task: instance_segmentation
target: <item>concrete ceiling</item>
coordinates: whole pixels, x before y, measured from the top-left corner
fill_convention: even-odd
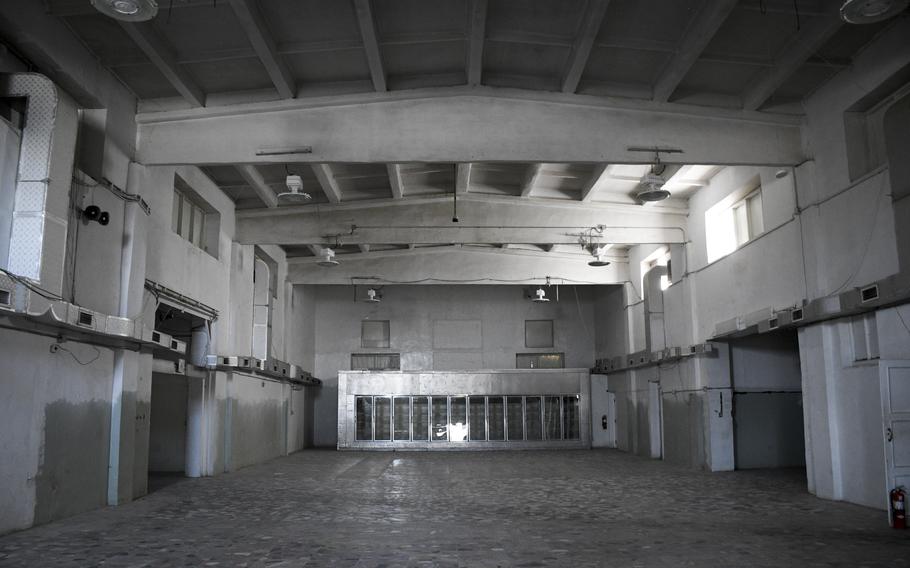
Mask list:
[[[61,19],[85,45],[139,99],[140,163],[197,165],[236,202],[239,242],[281,245],[294,264],[289,277],[295,283],[340,281],[358,274],[397,270],[418,278],[434,270],[449,276],[528,273],[542,262],[580,279],[615,282],[628,279],[627,249],[632,244],[682,242],[688,199],[726,164],[794,165],[804,159],[800,142],[801,101],[841,69],[889,23],[850,27],[837,18],[837,4],[828,0],[282,0],[176,0],[163,2],[154,21],[136,24],[117,22],[96,12],[87,0],[45,0],[48,13]],[[634,198],[655,156],[632,151],[633,146],[685,148],[685,154],[663,156],[670,200],[644,207]],[[600,243],[612,245],[610,271],[588,270],[577,235],[598,224],[608,227]],[[327,245],[345,259],[346,268],[328,280],[311,270],[317,254]],[[299,175],[312,199],[303,206],[278,199],[288,174]],[[307,155],[263,156],[262,148],[305,146]],[[451,226],[453,196],[470,225]]]

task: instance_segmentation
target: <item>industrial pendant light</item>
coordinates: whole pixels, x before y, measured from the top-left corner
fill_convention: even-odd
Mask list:
[[[367,299],[364,301],[371,303],[377,303],[381,302],[381,296],[379,296],[376,290],[372,288],[367,290]]]
[[[157,15],[158,7],[156,0],[91,0],[91,5],[101,13],[117,20],[135,22],[151,20]]]
[[[846,0],[840,9],[840,15],[842,20],[851,24],[868,24],[880,22],[895,16],[905,10],[910,2],[910,0]]]
[[[325,267],[334,267],[339,265],[339,262],[335,258],[335,253],[332,249],[328,248],[324,248],[321,253],[320,260],[316,263],[320,266]]]
[[[543,303],[551,301],[545,296],[545,290],[541,287],[536,290],[535,295],[532,299],[533,302],[538,303]]]

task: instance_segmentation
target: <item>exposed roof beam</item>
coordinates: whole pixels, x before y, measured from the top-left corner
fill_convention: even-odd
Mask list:
[[[272,208],[277,207],[278,203],[277,195],[265,181],[263,177],[254,165],[239,165],[235,167],[244,180],[255,192],[266,207]]]
[[[666,102],[693,65],[697,60],[722,24],[736,5],[739,0],[717,0],[704,3],[701,10],[695,15],[678,49],[658,80],[654,88],[654,100]]]
[[[632,146],[652,146],[658,139],[663,146],[685,149],[685,163],[702,163],[792,165],[805,160],[800,117],[767,113],[556,93],[532,93],[527,91],[466,86],[417,92],[371,92],[160,112],[147,112],[136,115],[141,143],[137,151],[137,161],[146,165],[268,163],[286,163],[288,156],[256,155],[261,148],[308,146],[318,151],[293,158],[296,162],[471,163],[481,157],[490,162],[547,162],[636,163],[643,157],[627,149]],[[571,129],[571,136],[566,136],[566,124],[585,126]],[[516,143],[516,125],[520,125],[520,144]],[[642,120],[642,116],[659,117],[659,120]]]
[[[394,199],[402,199],[404,196],[404,185],[401,170],[401,164],[387,164],[387,169],[392,195]]]
[[[574,43],[562,81],[562,91],[568,93],[575,93],[587,63],[592,48],[602,23],[609,4],[609,0],[589,0],[587,8],[583,16],[582,25],[580,32]]]
[[[328,199],[332,203],[338,203],[342,201],[342,196],[340,188],[331,170],[331,167],[327,164],[319,163],[321,164],[312,164],[312,168],[323,191]]]
[[[355,7],[364,47],[374,87],[376,91],[387,91],[386,78],[382,62],[380,49],[372,13],[371,0],[354,0]]]
[[[266,22],[254,0],[229,0],[240,24],[246,33],[256,53],[266,70],[269,76],[282,98],[293,98],[296,94],[296,86],[289,70],[278,54],[275,43],[267,28]]]
[[[455,189],[456,193],[464,194],[468,192],[470,188],[470,180],[473,164],[471,163],[458,163],[456,166],[456,180]]]
[[[471,220],[471,226],[441,222],[451,216],[451,198],[445,196],[319,206],[237,211],[236,241],[246,244],[298,245],[324,242],[327,235],[343,234],[345,245],[384,243],[391,245],[471,243],[501,244],[506,243],[528,243],[577,244],[578,236],[592,226],[605,225],[604,241],[618,244],[675,243],[685,241],[686,212],[634,206],[605,206],[595,203],[533,201],[510,198],[480,198],[470,194],[459,200],[459,216]]]
[[[176,62],[175,57],[172,51],[158,34],[151,23],[145,22],[139,23],[119,22],[124,30],[172,85],[187,101],[196,106],[205,106],[205,95],[191,78]]]
[[[483,52],[485,33],[487,8],[488,0],[472,0],[471,11],[470,28],[468,32],[467,79],[468,84],[473,86],[481,84],[482,74]]]
[[[531,197],[534,187],[541,176],[541,174],[544,164],[542,163],[536,163],[529,166],[524,178],[521,191],[521,197]]]
[[[546,259],[546,273],[557,274],[563,278],[602,284],[618,283],[629,279],[628,261],[624,258],[615,260],[608,267],[589,267],[584,256],[518,249],[460,246],[456,246],[422,247],[415,250],[378,251],[369,254],[353,253],[343,255],[340,265],[330,270],[314,270],[313,265],[319,260],[311,257],[291,258],[288,262],[287,281],[296,284],[350,284],[353,278],[356,282],[366,284],[382,284],[384,280],[397,281],[425,279],[429,273],[436,279],[426,284],[443,284],[449,281],[477,280],[478,284],[488,282],[490,278],[542,284],[546,277],[539,262]],[[364,278],[364,274],[372,275],[372,279]]]
[[[745,110],[756,110],[762,106],[786,80],[790,78],[806,60],[810,58],[831,36],[839,30],[844,23],[839,16],[836,9],[826,14],[810,20],[798,33],[795,39],[781,51],[780,57],[776,58],[773,67],[766,71],[762,71],[744,92],[743,97],[743,106]]]
[[[584,202],[590,201],[597,192],[601,185],[610,177],[609,172],[609,166],[606,164],[598,164],[593,171],[591,176],[582,188],[580,200]]]

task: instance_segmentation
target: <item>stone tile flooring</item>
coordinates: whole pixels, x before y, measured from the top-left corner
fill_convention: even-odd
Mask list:
[[[910,532],[889,529],[884,511],[817,499],[806,493],[804,471],[759,471],[713,474],[685,469],[613,451],[558,451],[450,453],[350,453],[307,451],[227,475],[179,482],[131,504],[96,511],[0,538],[0,566],[317,566],[441,566],[675,566],[910,566]]]

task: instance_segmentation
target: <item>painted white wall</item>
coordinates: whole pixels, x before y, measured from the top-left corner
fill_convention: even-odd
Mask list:
[[[103,506],[106,502],[107,488],[108,441],[113,353],[110,349],[66,341],[56,353],[49,353],[55,339],[0,328],[0,356],[5,363],[0,396],[0,534]]]

